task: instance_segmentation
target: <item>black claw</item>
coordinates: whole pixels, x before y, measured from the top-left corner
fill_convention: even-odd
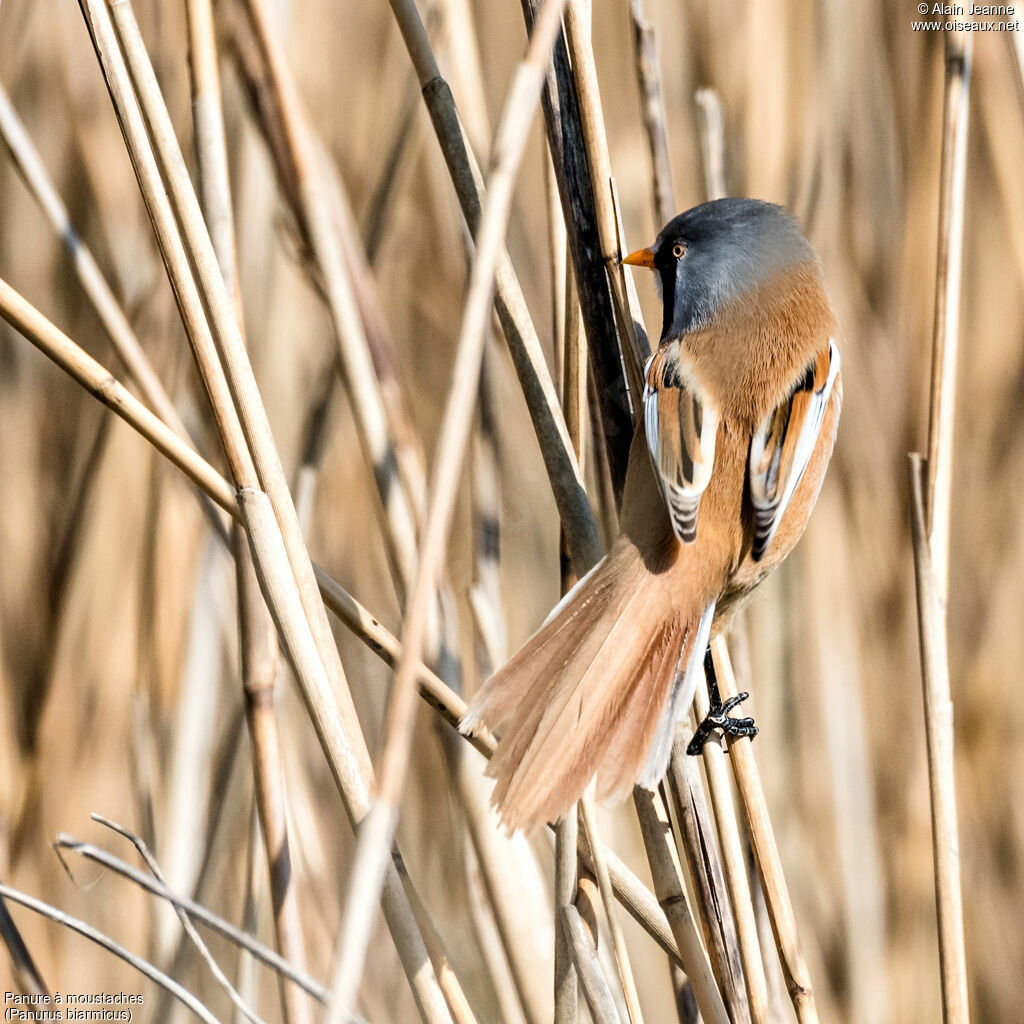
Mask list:
[[[753,737],[759,732],[752,717],[736,718],[729,717],[730,712],[750,697],[748,692],[742,692],[723,702],[720,696],[709,649],[705,662],[710,702],[709,712],[697,729],[687,747],[687,754],[694,756],[699,755],[714,729],[720,729],[727,735],[742,737]]]

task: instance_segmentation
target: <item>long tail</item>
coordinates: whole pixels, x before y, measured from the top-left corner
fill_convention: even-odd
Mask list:
[[[675,721],[689,707],[712,616],[713,606],[680,616],[662,580],[647,570],[633,545],[620,541],[610,554],[576,585],[541,628],[503,668],[489,679],[473,700],[461,727],[466,734],[483,725],[502,734],[487,774],[497,780],[493,800],[507,829],[530,829],[563,816],[596,776],[596,797],[603,802],[624,798],[638,780],[653,787],[666,769]]]

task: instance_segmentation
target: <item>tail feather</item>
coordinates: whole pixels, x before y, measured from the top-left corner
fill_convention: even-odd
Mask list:
[[[599,800],[625,797],[646,768],[652,743],[666,730],[669,699],[682,655],[692,653],[703,608],[682,616],[631,545],[621,543],[567,598],[522,649],[478,693],[461,727],[465,733],[485,725],[502,736],[487,773],[497,780],[493,798],[508,829],[531,828],[564,815],[596,775]]]

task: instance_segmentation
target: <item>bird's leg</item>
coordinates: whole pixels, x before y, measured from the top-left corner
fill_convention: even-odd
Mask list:
[[[701,753],[706,742],[716,728],[729,735],[754,737],[758,731],[752,717],[738,718],[731,718],[729,713],[750,696],[746,690],[723,702],[719,690],[710,645],[706,650],[704,664],[710,705],[708,713],[697,729],[687,747],[687,754],[696,755]]]

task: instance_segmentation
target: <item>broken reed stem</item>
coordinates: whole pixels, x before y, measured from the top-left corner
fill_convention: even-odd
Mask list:
[[[770,1024],[771,1016],[768,989],[742,840],[740,836],[726,754],[718,737],[712,736],[704,747],[703,757],[711,803],[716,821],[723,867],[734,917],[749,1002],[752,1024]],[[710,709],[705,689],[698,685],[694,706],[697,720],[702,722]]]
[[[106,5],[97,0],[82,0],[83,8],[186,325],[206,387],[216,395],[215,410],[239,492],[247,528],[263,530],[259,539],[249,535],[260,583],[296,674],[306,705],[351,820],[358,822],[368,808],[372,768],[330,627],[235,315],[161,94],[129,5],[123,0],[107,0],[117,24],[116,38]],[[423,1020],[446,1021],[451,1019],[432,970],[422,970],[427,955],[404,892],[392,866],[386,878],[384,912]],[[254,487],[256,468],[267,495]],[[131,76],[125,64],[120,45],[129,57]],[[188,254],[178,230],[179,223],[188,244]],[[145,122],[138,105],[140,99],[146,108]],[[263,558],[273,559],[272,565],[260,565]],[[266,510],[260,498],[270,496]]]
[[[601,558],[603,550],[578,464],[573,453],[554,384],[547,369],[539,339],[511,260],[502,246],[496,268],[494,304],[526,402],[576,570],[582,574]],[[477,236],[485,195],[480,173],[464,134],[449,86],[440,75],[426,33],[412,0],[389,0],[419,78],[425,102],[469,231]]]
[[[931,806],[934,868],[938,923],[943,1015],[945,1024],[967,1024],[969,1009],[955,789],[954,731],[946,632],[955,400],[963,244],[970,73],[973,41],[968,33],[945,33],[945,74],[938,238],[927,460],[922,467],[919,456],[910,456],[911,517]]]
[[[416,709],[416,670],[426,637],[430,607],[443,567],[447,540],[474,408],[494,286],[494,276],[510,212],[516,174],[539,97],[539,91],[551,47],[560,28],[563,0],[548,0],[525,57],[515,73],[496,134],[488,194],[482,210],[476,249],[451,378],[450,395],[442,420],[426,518],[413,586],[404,617],[403,648],[389,704],[376,798],[361,831],[350,879],[335,973],[334,998],[327,1014],[328,1024],[335,1024],[352,1004],[363,966],[381,879],[394,831],[408,763]]]
[[[927,536],[923,490],[924,467],[918,454],[910,454],[909,459],[911,507],[911,530],[913,543],[931,808],[935,888],[938,922],[943,1014],[944,1024],[968,1024],[969,1013],[955,784],[954,729],[947,651],[945,604]]]
[[[651,160],[652,178],[652,196],[655,224],[659,226],[667,223],[677,213],[667,139],[665,108],[655,30],[643,13],[642,0],[632,0],[630,10],[633,32],[636,76],[640,92],[642,117]]]
[[[601,969],[595,946],[576,907],[567,905],[560,910],[559,923],[565,932],[592,1020],[597,1024],[620,1024],[620,1020],[611,991]]]
[[[963,248],[970,72],[973,40],[969,33],[946,33],[945,38],[945,77],[935,296],[925,497],[925,512],[932,569],[944,607],[948,593],[953,441]]]
[[[736,930],[712,823],[703,789],[697,760],[686,753],[687,737],[680,733],[674,743],[666,783],[675,815],[678,841],[686,860],[712,968],[733,1024],[751,1024],[751,1013],[744,982]]]
[[[586,793],[578,803],[579,816],[585,832],[588,845],[592,852],[596,878],[610,936],[617,970],[631,1024],[643,1024],[637,989],[623,933],[615,911],[613,891],[602,845],[600,840],[592,798]]]
[[[279,656],[273,622],[262,596],[248,547],[237,526],[233,535],[244,701],[251,744],[255,794],[267,863],[276,941],[281,955],[301,969],[305,964],[303,933],[288,836],[283,768],[274,699]],[[195,134],[203,212],[226,289],[232,294],[239,324],[243,323],[225,129],[223,120],[217,48],[211,0],[188,0],[186,6]],[[297,989],[280,978],[280,997],[285,1024],[311,1024],[310,1005]]]
[[[52,906],[8,886],[0,883],[0,897],[22,905],[88,939],[134,968],[155,984],[169,993],[206,1024],[219,1024],[217,1018],[193,995],[177,982],[112,939],[86,923]]]
[[[800,1024],[817,1024],[818,1016],[808,969],[800,949],[795,917],[758,770],[749,737],[730,737],[726,740],[765,897],[774,936],[790,997]],[[722,700],[726,700],[737,694],[737,687],[727,647],[722,636],[712,642],[713,659]]]
[[[242,516],[234,489],[221,475],[129,392],[104,368],[39,313],[7,283],[0,278],[0,316],[79,383],[151,443],[169,461],[190,478],[230,515],[240,520]],[[402,643],[320,566],[313,566],[325,602],[332,612],[381,659],[393,666],[402,655]],[[630,914],[672,958],[682,962],[664,915],[652,894],[610,849],[605,852],[617,897]],[[416,667],[422,698],[456,728],[466,712],[466,702],[422,663]],[[467,740],[489,758],[495,749],[494,738],[485,731]],[[585,864],[593,864],[588,850],[580,851]]]

